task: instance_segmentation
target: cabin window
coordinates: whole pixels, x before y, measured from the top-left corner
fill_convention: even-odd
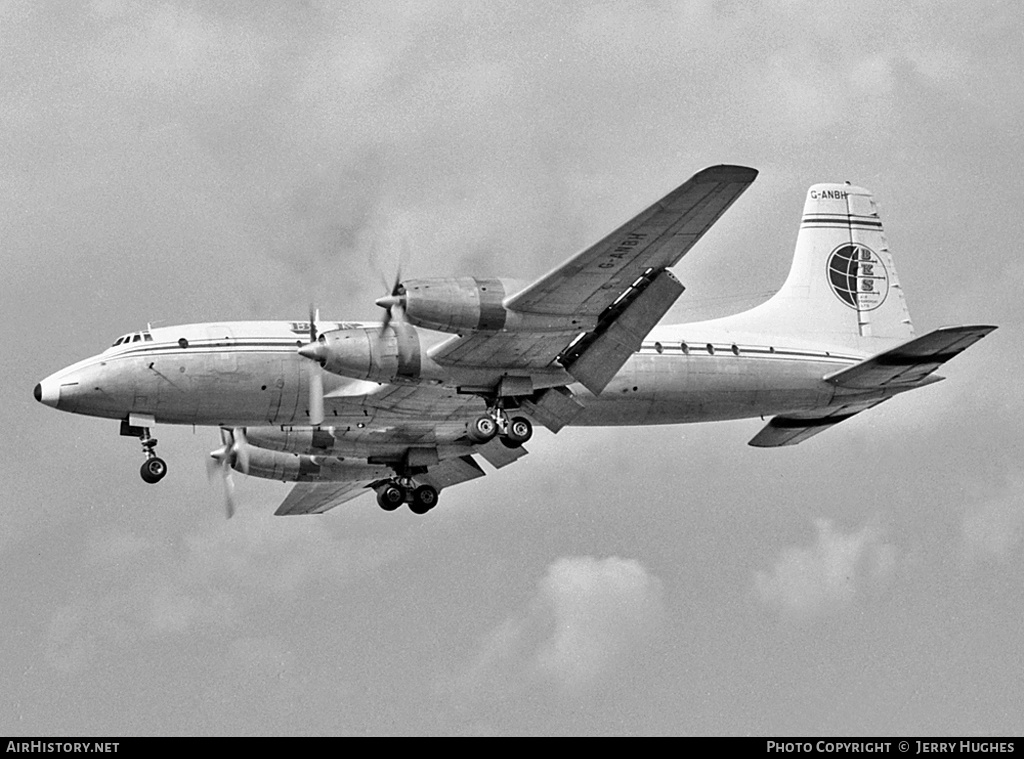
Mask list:
[[[712,344],[708,343],[706,346],[707,351],[710,355],[714,355],[715,351],[714,347]]]
[[[680,343],[680,345],[682,353],[688,355],[690,351],[688,344],[684,341]]]
[[[180,348],[184,349],[188,347],[188,343],[187,339],[181,337],[178,341],[178,346],[179,344]]]
[[[655,345],[655,349],[659,354],[663,353],[663,346],[660,342],[656,342]]]
[[[144,341],[153,341],[153,337],[150,333],[146,332],[147,333],[143,333],[143,337]]]
[[[132,342],[137,342],[141,340],[141,334],[137,333],[135,333],[132,337]]]
[[[740,354],[740,350],[737,344],[732,344],[731,349],[734,355],[739,356]]]

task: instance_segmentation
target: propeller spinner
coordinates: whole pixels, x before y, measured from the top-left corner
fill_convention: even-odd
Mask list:
[[[404,308],[406,291],[404,286],[401,281],[401,273],[399,269],[397,273],[389,295],[377,299],[375,303],[386,310],[386,316],[381,327],[381,335],[389,327],[391,322],[394,317],[394,310],[396,307],[400,309]]]

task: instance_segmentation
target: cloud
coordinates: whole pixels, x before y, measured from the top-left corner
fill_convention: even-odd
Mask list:
[[[130,585],[114,583],[111,590],[87,590],[51,614],[44,640],[46,661],[60,672],[79,672],[89,668],[112,643],[145,640],[170,642],[190,636],[227,633],[228,637],[244,630],[254,614],[265,614],[264,606],[279,614],[309,587],[338,587],[354,582],[405,554],[412,544],[404,537],[386,539],[335,537],[326,523],[308,519],[288,521],[267,515],[257,518],[241,516],[216,528],[206,521],[195,533],[176,544],[164,545],[139,537],[120,526],[108,534],[96,533],[86,538],[83,550],[90,565],[115,576],[132,578]]]
[[[895,549],[882,542],[879,531],[869,526],[850,534],[843,534],[834,529],[829,520],[816,520],[818,534],[815,543],[808,547],[796,547],[785,549],[771,572],[757,572],[755,578],[755,589],[761,601],[781,612],[804,618],[817,616],[848,607],[853,604],[859,592],[889,576],[895,564]]]
[[[508,696],[547,686],[569,695],[581,695],[602,683],[656,636],[664,613],[661,582],[633,559],[574,557],[559,559],[549,567],[529,605],[500,624],[482,641],[471,667],[456,688],[465,703],[473,703],[482,698]]]
[[[967,506],[964,511],[962,527],[968,561],[986,558],[993,558],[1002,561],[1007,561],[1020,544],[1024,535],[1024,506],[1019,497],[1022,485],[1016,484],[1010,493]]]

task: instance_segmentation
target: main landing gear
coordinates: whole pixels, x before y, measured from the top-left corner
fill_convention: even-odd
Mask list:
[[[523,416],[510,417],[503,407],[498,404],[489,404],[487,413],[478,417],[467,425],[467,435],[473,443],[484,444],[497,436],[506,447],[513,448],[521,446],[532,437],[533,429],[531,422]]]
[[[438,491],[432,486],[427,484],[416,486],[413,480],[407,477],[401,477],[388,480],[378,485],[376,489],[378,505],[384,510],[390,512],[396,510],[404,503],[408,503],[411,511],[419,515],[425,514],[435,507],[438,501]]]

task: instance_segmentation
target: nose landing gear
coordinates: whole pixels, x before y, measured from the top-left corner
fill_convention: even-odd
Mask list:
[[[140,471],[140,475],[145,482],[152,484],[159,482],[167,474],[167,466],[165,461],[154,454],[142,464]]]
[[[143,480],[148,483],[154,484],[162,480],[167,473],[167,465],[164,460],[156,456],[155,451],[157,440],[151,436],[148,428],[143,428],[140,437],[146,460],[142,465],[140,469],[140,474]]]
[[[140,469],[140,474],[145,483],[154,484],[166,477],[168,467],[166,462],[155,454],[155,448],[157,444],[157,440],[151,436],[150,429],[146,427],[131,425],[127,420],[122,422],[120,432],[121,436],[133,436],[139,438],[146,458]]]

